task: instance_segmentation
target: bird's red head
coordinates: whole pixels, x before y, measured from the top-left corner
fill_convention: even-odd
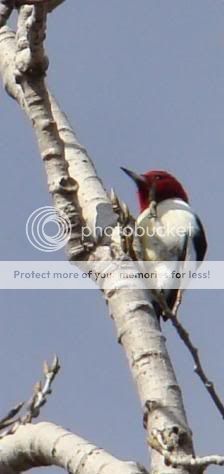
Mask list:
[[[188,203],[188,197],[180,182],[173,176],[169,173],[165,171],[156,170],[147,172],[141,175],[138,175],[124,168],[121,169],[134,180],[137,186],[138,190],[138,195],[140,206],[141,211],[147,208],[152,200],[154,200],[158,203],[166,199],[173,198],[178,198]]]

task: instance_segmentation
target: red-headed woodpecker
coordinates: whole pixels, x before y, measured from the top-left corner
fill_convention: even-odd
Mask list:
[[[190,206],[187,194],[179,181],[169,173],[165,171],[150,171],[139,175],[123,167],[121,169],[130,177],[132,178],[137,186],[138,198],[141,212],[136,221],[137,226],[142,232],[138,233],[142,247],[144,260],[151,261],[169,261],[192,260],[198,262],[203,260],[206,252],[207,244],[204,229],[199,219]],[[172,311],[175,304],[178,290],[171,288],[172,284],[169,290],[163,291],[168,305]],[[158,316],[162,315],[162,311],[155,302],[156,312]],[[161,281],[158,289],[163,290]],[[154,212],[152,209],[152,201],[155,205]]]

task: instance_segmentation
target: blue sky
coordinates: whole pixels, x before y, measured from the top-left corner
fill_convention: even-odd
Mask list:
[[[223,260],[223,217],[224,91],[224,5],[222,1],[194,0],[183,1],[177,0],[115,0],[111,2],[103,0],[67,0],[49,19],[47,46],[50,60],[48,83],[71,121],[81,141],[87,148],[107,188],[113,187],[135,214],[137,209],[134,187],[118,167],[125,166],[138,172],[154,169],[168,169],[182,181],[189,193],[192,205],[200,216],[206,229],[209,248],[207,258],[211,260]],[[61,360],[62,370],[55,384],[53,395],[42,412],[41,419],[47,419],[71,429],[122,458],[130,458],[147,464],[148,456],[141,421],[141,409],[122,349],[116,342],[115,331],[100,294],[96,291],[1,291],[2,334],[3,338],[0,351],[2,385],[1,396],[1,414],[17,402],[27,398],[41,371],[42,361],[57,352]],[[2,160],[1,203],[1,260],[18,260],[63,259],[63,251],[53,256],[40,253],[29,244],[25,234],[25,224],[30,213],[37,208],[50,204],[45,176],[32,129],[17,105],[1,90],[1,132],[0,149]],[[188,418],[193,431],[198,454],[223,453],[223,422],[194,372],[190,357],[170,326],[166,323],[167,344],[182,387]],[[180,315],[199,349],[208,374],[216,383],[224,399],[223,335],[224,327],[223,315],[224,297],[222,291],[194,290],[185,295]],[[210,468],[208,472],[213,473],[216,468]]]

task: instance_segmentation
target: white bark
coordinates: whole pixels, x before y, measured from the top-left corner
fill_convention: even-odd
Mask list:
[[[14,34],[5,26],[0,32],[0,72],[7,90],[18,102],[30,118],[35,130],[41,155],[44,161],[49,187],[56,208],[68,214],[74,221],[74,232],[69,247],[69,259],[74,260],[78,250],[84,251],[85,247],[80,237],[80,228],[83,218],[94,234],[95,225],[108,226],[116,226],[117,217],[113,212],[109,199],[84,148],[78,143],[75,135],[65,116],[60,110],[52,96],[48,95],[44,81],[41,77],[36,78],[21,74],[19,85],[15,80],[15,64],[14,60],[16,47]],[[147,424],[149,442],[152,447],[152,473],[184,474],[190,472],[189,468],[166,466],[163,457],[156,449],[156,440],[151,433],[159,431],[167,448],[175,455],[193,455],[193,449],[190,430],[187,423],[180,390],[166,348],[165,339],[161,332],[149,299],[149,293],[141,289],[129,290],[125,279],[121,284],[115,281],[113,289],[103,288],[105,297],[109,304],[117,330],[118,338],[124,347],[137,388],[143,409],[147,403],[149,410]],[[113,270],[113,261],[119,261],[126,257],[122,251],[119,241],[115,240],[116,227],[111,241],[99,242],[95,249],[90,253],[85,252],[85,258],[91,262],[91,268],[104,270],[105,261],[110,262]],[[29,426],[20,429],[17,434],[21,450],[25,450],[30,437],[35,427]],[[96,455],[89,471],[77,471],[92,473],[99,472]],[[114,466],[110,472],[106,467],[100,473],[124,472]],[[14,468],[13,459],[9,455],[8,462]],[[69,442],[69,438],[65,436],[64,443]],[[39,449],[36,443],[34,452]],[[47,426],[43,424],[42,433]],[[33,7],[21,7],[26,10]],[[3,463],[0,457],[0,468]],[[137,472],[128,470],[131,474]],[[7,437],[5,443],[10,442]],[[82,216],[79,215],[82,208]]]
[[[60,138],[64,144],[65,158],[69,166],[69,173],[71,177],[77,181],[79,185],[77,193],[80,207],[82,210],[82,214],[86,224],[95,236],[95,225],[104,228],[110,226],[114,226],[117,220],[117,216],[114,215],[112,208],[111,202],[105,190],[101,181],[97,175],[92,161],[88,155],[87,151],[79,142],[65,114],[60,109],[54,97],[50,94],[51,107],[52,113],[57,126]]]
[[[63,468],[71,474],[147,474],[145,470],[141,466],[131,462],[120,461],[111,455],[80,437],[53,424],[44,422],[36,425],[29,425],[21,426],[15,434],[8,436],[1,440],[0,447],[0,474],[17,474],[22,471],[25,471],[34,467],[54,465]]]

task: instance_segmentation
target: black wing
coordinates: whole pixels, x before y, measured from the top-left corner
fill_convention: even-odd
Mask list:
[[[195,245],[196,259],[198,261],[202,261],[204,258],[207,248],[207,242],[205,232],[202,224],[200,220],[196,215],[195,218],[197,223],[198,229],[194,236],[193,237],[194,247]]]

